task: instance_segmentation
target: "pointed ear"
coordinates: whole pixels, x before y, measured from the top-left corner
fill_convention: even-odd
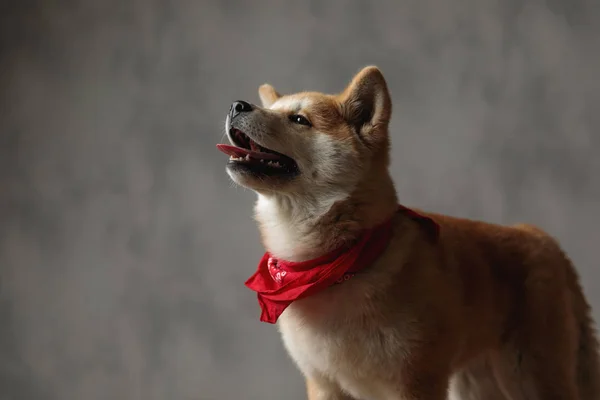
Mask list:
[[[367,143],[371,143],[378,138],[372,135],[380,136],[379,134],[387,135],[387,126],[391,117],[391,100],[387,85],[382,73],[376,66],[370,66],[364,68],[354,77],[349,85],[339,97],[342,107],[342,112],[346,120],[355,128],[358,135]]]
[[[264,84],[259,87],[258,93],[263,106],[267,108],[270,106],[282,96],[274,89],[274,87],[268,84]]]

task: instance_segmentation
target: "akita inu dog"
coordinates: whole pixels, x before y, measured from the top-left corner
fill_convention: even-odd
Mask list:
[[[306,92],[282,96],[267,83],[258,89],[262,107],[243,101],[234,102],[227,117],[226,130],[230,143],[217,146],[230,157],[226,170],[233,182],[257,192],[256,217],[267,253],[246,285],[257,292],[263,322],[278,323],[286,349],[306,378],[309,400],[363,399],[368,400],[422,399],[427,400],[460,399],[600,400],[598,344],[590,311],[574,267],[557,242],[541,230],[529,225],[505,226],[413,210],[400,206],[388,168],[389,162],[391,100],[384,77],[377,67],[368,67],[359,72],[343,92],[336,95]]]

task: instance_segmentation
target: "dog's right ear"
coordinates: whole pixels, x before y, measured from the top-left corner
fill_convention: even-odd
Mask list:
[[[268,108],[276,101],[282,96],[274,89],[274,87],[268,84],[264,84],[260,86],[258,91],[260,99],[262,103],[263,107]]]
[[[369,66],[361,70],[352,80],[346,89],[340,94],[339,99],[342,106],[342,113],[344,117],[354,128],[358,134],[367,144],[374,143],[381,140],[382,136],[387,135],[387,126],[390,120],[391,114],[391,100],[387,85],[382,73],[376,66]]]

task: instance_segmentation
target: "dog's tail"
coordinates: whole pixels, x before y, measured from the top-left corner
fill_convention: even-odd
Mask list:
[[[569,276],[573,305],[578,326],[579,339],[577,351],[577,377],[580,395],[581,400],[600,400],[600,348],[597,333],[591,313],[591,308],[583,293],[583,289],[579,281],[579,277],[574,268],[569,268]]]

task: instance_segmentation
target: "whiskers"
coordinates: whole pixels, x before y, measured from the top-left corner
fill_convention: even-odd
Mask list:
[[[224,121],[223,122],[223,133],[220,140],[220,143],[228,144],[229,143],[228,134],[227,136],[228,124],[228,117],[225,117]]]

